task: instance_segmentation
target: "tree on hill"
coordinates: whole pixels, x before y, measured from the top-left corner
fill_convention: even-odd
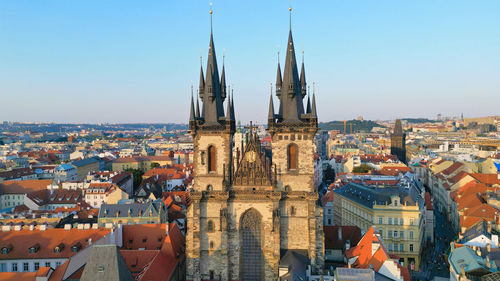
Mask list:
[[[362,165],[353,168],[352,172],[355,173],[367,173],[372,170],[372,168],[366,164],[360,164]]]
[[[130,168],[125,170],[125,172],[131,173],[133,176],[133,180],[134,190],[139,186],[142,180],[142,175],[143,177],[144,173],[141,169],[134,169]]]
[[[333,182],[335,179],[335,172],[333,168],[332,168],[330,164],[329,163],[323,173],[323,181],[326,182]]]

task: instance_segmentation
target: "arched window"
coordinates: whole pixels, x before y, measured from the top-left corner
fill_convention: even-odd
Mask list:
[[[213,189],[212,185],[207,185],[206,190],[209,191],[213,190]]]
[[[241,262],[240,269],[240,280],[264,280],[264,263],[262,247],[264,244],[262,232],[262,221],[260,213],[254,209],[249,209],[240,217],[240,258]]]
[[[213,232],[214,230],[214,224],[212,220],[209,220],[207,226],[207,231],[209,232]]]
[[[296,144],[290,144],[288,147],[287,151],[288,167],[289,170],[296,170],[298,165],[297,166],[298,160],[298,149]]]
[[[208,149],[208,172],[215,172],[216,166],[216,150],[214,146],[209,146]]]

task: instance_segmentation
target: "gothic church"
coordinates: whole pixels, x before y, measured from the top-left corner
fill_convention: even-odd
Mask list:
[[[186,260],[186,280],[278,280],[280,260],[289,253],[296,253],[309,258],[313,272],[318,272],[323,266],[324,248],[323,243],[322,210],[318,203],[318,195],[314,188],[314,137],[318,127],[315,97],[310,100],[307,94],[304,62],[299,75],[292,35],[290,29],[283,76],[279,62],[276,83],[276,95],[279,101],[279,109],[275,112],[272,94],[270,99],[268,115],[268,131],[272,138],[272,149],[266,154],[256,133],[250,128],[244,137],[245,143],[234,143],[235,123],[234,99],[226,88],[226,76],[224,66],[219,76],[213,36],[211,32],[206,72],[200,71],[199,98],[195,101],[191,98],[189,129],[194,141],[194,186],[190,193],[191,203],[187,211]],[[304,109],[304,97],[308,101]]]

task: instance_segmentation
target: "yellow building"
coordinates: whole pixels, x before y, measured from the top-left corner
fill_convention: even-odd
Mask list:
[[[420,254],[424,231],[423,226],[423,214],[424,204],[423,200],[416,202],[417,199],[412,199],[411,193],[406,187],[382,187],[366,186],[353,183],[350,183],[340,188],[335,190],[334,201],[334,221],[335,225],[354,225],[360,227],[364,233],[372,226],[374,225],[384,239],[386,246],[390,253],[400,257],[400,261],[411,268],[413,264],[414,270],[418,270],[420,262]]]
[[[112,164],[112,171],[124,171],[128,169],[139,169],[145,172],[151,169],[151,163],[157,163],[161,166],[170,165],[175,164],[175,159],[169,156],[137,156],[135,157],[125,157],[116,159]]]

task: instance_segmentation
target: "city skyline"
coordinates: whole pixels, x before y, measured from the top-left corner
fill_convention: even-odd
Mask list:
[[[201,54],[205,68],[208,49],[210,23],[208,2],[188,3],[167,5],[158,1],[138,6],[114,1],[106,2],[39,3],[27,2],[0,3],[0,27],[6,31],[0,38],[0,63],[0,88],[3,103],[8,105],[0,114],[0,120],[90,123],[188,123],[191,84],[197,90]],[[464,1],[452,2],[408,4],[390,1],[383,4],[326,2],[314,5],[293,2],[292,29],[299,43],[296,47],[298,63],[302,62],[301,51],[305,51],[306,71],[310,88],[315,81],[320,121],[352,119],[362,114],[366,119],[391,119],[405,117],[459,116],[463,112],[466,117],[497,115],[495,105],[500,102],[499,90],[500,56],[495,48],[500,42],[499,19],[495,17],[500,5],[493,1],[475,5]],[[224,53],[228,84],[234,89],[237,119],[245,123],[252,120],[263,124],[269,98],[269,82],[274,84],[278,50],[283,63],[285,55],[284,46],[288,29],[288,2],[266,4],[217,1],[214,5],[213,29],[220,71]]]

